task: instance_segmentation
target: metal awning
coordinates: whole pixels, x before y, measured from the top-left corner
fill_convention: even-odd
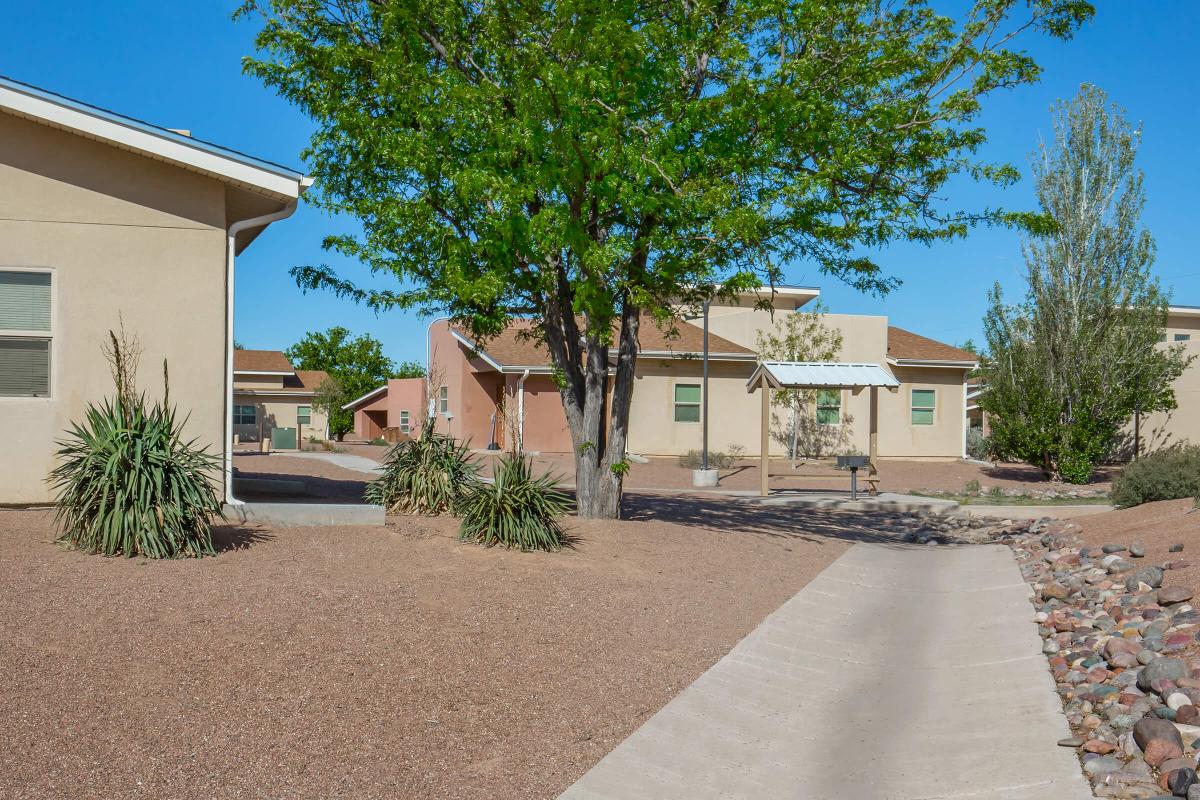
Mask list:
[[[866,363],[816,362],[786,362],[769,361],[760,363],[747,382],[747,391],[751,393],[759,388],[764,379],[771,389],[792,389],[809,388],[818,389],[880,387],[894,389],[899,387],[899,381],[879,364]]]

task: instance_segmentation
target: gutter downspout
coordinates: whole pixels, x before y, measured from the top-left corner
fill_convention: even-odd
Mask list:
[[[518,401],[518,411],[517,454],[524,454],[523,446],[524,426],[525,417],[524,408],[524,387],[526,379],[530,376],[530,369],[525,369],[519,378],[517,383]]]
[[[226,319],[224,408],[225,412],[223,449],[224,455],[223,475],[225,490],[225,504],[240,505],[241,501],[234,498],[232,490],[232,479],[233,469],[232,454],[234,347],[233,349],[235,252],[237,235],[246,229],[266,226],[274,222],[292,216],[298,205],[298,197],[279,211],[233,223],[227,230],[226,281]]]

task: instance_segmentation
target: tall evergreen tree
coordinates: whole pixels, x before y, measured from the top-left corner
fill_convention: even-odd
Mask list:
[[[979,405],[990,415],[995,452],[1039,466],[1048,476],[1078,483],[1086,482],[1136,411],[1170,410],[1175,404],[1172,384],[1189,362],[1181,347],[1160,347],[1169,299],[1151,273],[1155,250],[1153,238],[1139,220],[1145,203],[1142,172],[1133,163],[1142,135],[1100,89],[1086,84],[1072,102],[1056,104],[1053,142],[1041,145],[1032,162],[1038,199],[1048,225],[1023,245],[1028,290],[1022,303],[1007,306],[997,283],[986,319],[987,350],[982,366],[988,388]]]

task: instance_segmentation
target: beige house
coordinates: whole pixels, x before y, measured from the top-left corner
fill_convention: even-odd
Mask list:
[[[187,432],[225,458],[228,476],[232,435],[232,329],[234,260],[271,222],[289,215],[311,181],[298,172],[0,77],[0,315],[0,413],[8,437],[0,457],[0,503],[39,503],[51,499],[46,477],[54,463],[55,442],[90,403],[111,395],[114,388],[100,346],[119,321],[144,344],[139,384],[151,395],[161,393],[163,358],[171,365],[171,395],[188,415]]]
[[[1147,415],[1141,419],[1139,424],[1140,448],[1143,453],[1173,444],[1187,442],[1200,445],[1200,307],[1171,305],[1168,310],[1168,318],[1163,342],[1167,345],[1182,345],[1188,353],[1198,357],[1180,377],[1174,385],[1177,407],[1173,412],[1160,412]]]
[[[270,441],[273,449],[299,449],[305,441],[313,438],[324,440],[328,438],[328,414],[312,407],[316,391],[329,377],[325,371],[295,370],[285,355],[279,351],[238,349],[234,351],[233,416],[233,432],[236,442],[257,442]]]
[[[473,446],[506,445],[504,419],[519,420],[515,426],[527,451],[570,452],[572,445],[546,350],[526,335],[527,323],[519,323],[490,341],[479,343],[441,319],[430,326],[431,374],[442,374],[440,385],[431,387],[438,429],[472,441]],[[897,392],[879,391],[879,455],[881,459],[962,459],[965,447],[967,375],[977,365],[973,354],[893,326],[882,316],[825,315],[824,323],[841,331],[844,340],[839,361],[880,365],[901,383]],[[703,333],[700,319],[680,321],[672,336],[647,321],[640,328],[641,343],[631,408],[628,450],[645,456],[678,455],[701,447]],[[818,289],[781,286],[770,300],[774,310],[758,310],[753,295],[709,308],[709,442],[714,451],[740,447],[750,455],[759,451],[761,416],[758,397],[747,392],[747,382],[758,363],[757,334],[774,326],[784,314],[797,313],[820,293]],[[869,452],[869,393],[847,390],[819,392],[811,415],[830,452]],[[787,438],[775,435],[771,444],[775,454],[787,453]]]

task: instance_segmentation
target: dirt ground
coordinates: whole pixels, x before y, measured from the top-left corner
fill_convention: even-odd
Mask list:
[[[571,523],[575,548],[559,554],[522,554],[459,544],[453,520],[394,519],[388,528],[219,529],[217,558],[163,562],[85,556],[54,545],[50,514],[40,510],[0,510],[0,798],[553,798],[855,541],[876,540],[871,517],[841,512],[750,509],[732,502],[645,496],[630,500],[627,522]]]
[[[293,457],[281,454],[267,454],[244,452],[235,452],[233,462],[239,478],[250,478],[296,480],[305,483],[305,500],[332,503],[361,503],[366,485],[372,476],[364,472],[346,469],[318,459]],[[259,495],[239,490],[236,497],[243,500],[280,501],[280,496]]]
[[[984,492],[994,486],[1004,489],[1039,490],[1079,488],[1045,481],[1037,469],[1023,464],[1002,464],[986,466],[964,461],[933,462],[932,461],[881,461],[879,466],[880,490],[896,492],[919,491],[962,491],[969,481],[978,480]],[[849,489],[849,473],[836,469],[827,462],[808,462],[793,470],[790,460],[772,459],[770,485],[773,489],[803,489],[820,491]],[[645,464],[632,462],[625,487],[636,490],[668,490],[691,489],[692,471],[679,466],[678,458],[654,457]],[[755,490],[759,487],[759,460],[748,458],[721,472],[720,489]],[[573,483],[574,467],[571,457],[563,454],[535,455],[535,468],[562,476],[565,483]],[[368,444],[339,443],[335,446],[346,452],[381,461],[388,447]],[[1087,488],[1107,492],[1118,468],[1101,468]],[[489,474],[495,454],[475,453],[485,474]]]
[[[1200,511],[1193,511],[1195,501],[1183,499],[1157,502],[1075,519],[1081,528],[1081,536],[1089,545],[1098,546],[1111,543],[1127,546],[1136,538],[1146,543],[1146,555],[1141,561],[1147,565],[1162,565],[1168,562],[1185,562],[1186,566],[1166,570],[1163,585],[1180,585],[1190,587],[1200,598]],[[1184,544],[1183,552],[1169,553],[1169,547],[1178,544]]]

